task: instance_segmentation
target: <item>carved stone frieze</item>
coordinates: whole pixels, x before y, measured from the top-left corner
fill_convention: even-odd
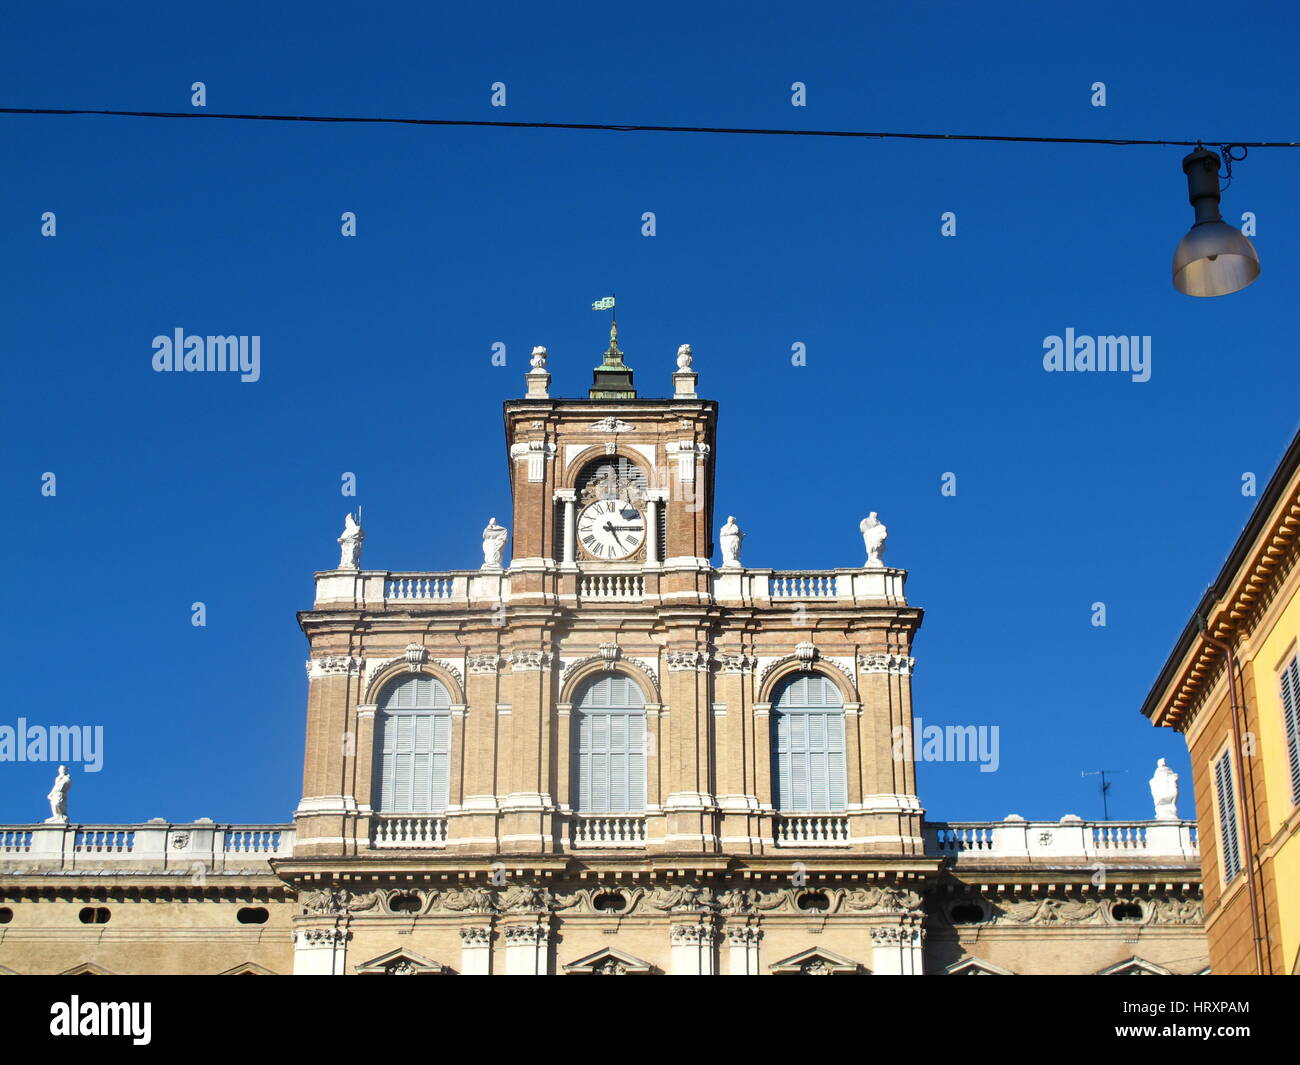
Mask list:
[[[868,653],[858,655],[858,667],[861,673],[872,674],[880,673],[898,675],[911,675],[916,660],[910,656],[891,653]]]

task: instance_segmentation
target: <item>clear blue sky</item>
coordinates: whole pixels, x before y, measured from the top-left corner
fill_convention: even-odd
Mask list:
[[[889,561],[910,569],[909,598],[927,612],[916,646],[915,711],[925,722],[1000,725],[1001,769],[923,764],[920,795],[932,818],[1101,816],[1091,769],[1119,769],[1111,816],[1150,817],[1146,779],[1162,754],[1190,781],[1182,736],[1152,728],[1137,710],[1172,643],[1250,512],[1241,473],[1267,478],[1297,426],[1295,328],[1300,151],[1254,151],[1237,169],[1224,214],[1257,213],[1262,279],[1234,297],[1194,301],[1170,287],[1170,254],[1191,221],[1178,148],[993,145],[0,116],[0,257],[5,265],[3,434],[6,696],[0,723],[104,724],[105,770],[73,777],[74,820],[288,819],[301,784],[306,645],[293,616],[312,602],[312,571],[334,565],[343,512],[364,504],[368,567],[436,570],[474,566],[485,518],[510,513],[499,403],[521,394],[529,348],[549,345],[554,394],[582,395],[607,338],[591,300],[617,291],[621,338],[643,395],[667,394],[677,344],[693,343],[702,394],[721,402],[717,514],[739,516],[749,564],[811,569],[861,564],[860,517],[874,508],[890,526]],[[188,110],[191,82],[207,83],[209,111],[882,129],[1223,140],[1295,137],[1297,13],[1278,4],[1019,4],[491,5],[76,5],[51,3],[8,10],[0,50],[0,106]],[[177,329],[262,336],[261,381],[152,372],[152,337]],[[1152,336],[1152,379],[1043,372],[1043,338],[1065,332]],[[53,767],[1,764],[0,822],[41,819]],[[359,236],[339,236],[341,212],[357,212]],[[940,237],[941,212],[957,212],[958,236]],[[358,474],[357,500],[339,494],[344,470]],[[807,108],[790,106],[791,82],[807,83]],[[39,235],[43,211],[57,213],[57,238]],[[489,106],[494,81],[507,84],[507,108]],[[190,625],[192,601],[207,603],[207,627]],[[1108,107],[1089,105],[1094,81],[1107,84]],[[57,497],[40,495],[43,472],[58,474]],[[656,212],[657,236],[641,236],[642,212]],[[1090,624],[1094,601],[1107,603],[1107,627]],[[807,344],[808,366],[791,366],[793,343]],[[946,471],[957,473],[958,495],[939,494]],[[489,362],[496,341],[507,345],[507,368]]]

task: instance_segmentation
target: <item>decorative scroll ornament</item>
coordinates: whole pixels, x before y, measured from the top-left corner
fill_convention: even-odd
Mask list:
[[[325,676],[340,675],[359,675],[363,667],[363,659],[342,655],[331,655],[315,659],[308,660],[306,664],[308,679],[314,679]]]
[[[610,433],[624,433],[634,430],[634,426],[615,417],[610,416],[593,423],[588,428],[592,431]]]
[[[888,653],[869,653],[858,656],[858,666],[861,672],[870,674],[877,673],[884,673],[898,675],[911,675],[916,660],[910,656]]]
[[[818,656],[819,652],[815,645],[807,641],[798,644],[795,649],[795,658],[806,668],[811,666]]]
[[[915,891],[893,887],[881,887],[875,885],[846,891],[843,897],[843,905],[846,910],[862,912],[896,912],[917,910],[921,905],[921,896]]]
[[[730,674],[753,672],[757,667],[758,661],[756,657],[744,654],[726,654],[721,654],[716,657],[718,672]]]
[[[378,895],[373,892],[361,895],[356,895],[344,888],[329,887],[318,891],[307,893],[300,898],[304,915],[337,915],[374,909],[378,902]]]
[[[515,651],[506,655],[511,667],[514,672],[541,671],[550,667],[554,657],[550,652],[540,651]]]
[[[1103,923],[1102,904],[1099,899],[1059,898],[1048,896],[1041,898],[1016,898],[1000,902],[1001,913],[997,919],[1019,924],[1045,924],[1062,923],[1066,924]]]
[[[563,682],[567,683],[575,674],[590,664],[599,662],[604,665],[611,665],[611,660],[605,657],[604,648],[613,645],[602,645],[602,650],[595,655],[589,655],[573,660],[566,665],[562,676]],[[655,668],[641,659],[625,656],[620,647],[618,651],[617,660],[642,672],[656,689],[660,686]]]
[[[682,651],[668,651],[666,655],[669,671],[707,671],[709,667],[709,656],[706,652],[696,651]]]
[[[498,672],[502,659],[497,653],[479,654],[469,655],[468,667],[470,674],[494,674]]]
[[[426,662],[429,657],[427,649],[421,644],[411,643],[406,646],[404,653],[406,661],[413,666],[417,666]]]
[[[713,943],[715,935],[714,929],[707,925],[701,924],[674,924],[670,931],[672,945],[706,946]]]
[[[507,945],[525,944],[530,945],[539,945],[545,942],[547,935],[547,931],[544,927],[536,925],[515,925],[504,928],[504,938]]]

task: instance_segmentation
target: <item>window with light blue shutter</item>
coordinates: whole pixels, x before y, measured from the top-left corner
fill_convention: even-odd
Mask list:
[[[425,813],[445,811],[449,795],[451,732],[451,700],[447,689],[435,678],[425,675],[412,675],[396,679],[384,691],[379,703],[377,748],[379,763],[376,783],[378,811],[385,813]]]
[[[619,674],[603,674],[586,683],[575,700],[576,742],[574,749],[575,809],[582,813],[640,813],[644,811],[646,798],[646,775],[645,752],[646,722],[644,697],[639,685],[629,677]]]
[[[1281,691],[1284,714],[1284,725],[1291,783],[1293,804],[1300,805],[1300,656],[1293,656],[1281,674]]]
[[[798,673],[784,680],[777,689],[773,699],[773,774],[776,808],[784,813],[845,812],[847,801],[844,712],[839,688],[828,678],[817,673]]]
[[[1219,824],[1220,846],[1224,881],[1228,882],[1241,872],[1241,857],[1235,792],[1230,751],[1225,751],[1217,761],[1214,772]]]

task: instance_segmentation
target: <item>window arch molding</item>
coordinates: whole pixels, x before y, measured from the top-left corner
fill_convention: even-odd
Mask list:
[[[846,673],[833,663],[819,657],[811,664],[792,655],[773,663],[761,679],[758,703],[771,703],[774,695],[784,680],[795,674],[811,673],[823,676],[836,685],[839,690],[843,704],[847,708],[859,701],[855,685]]]
[[[611,662],[599,655],[594,655],[571,665],[564,675],[560,702],[566,706],[572,704],[587,682],[602,674],[624,675],[630,677],[641,689],[647,709],[656,709],[660,704],[658,687],[655,679],[640,662],[621,658]]]
[[[377,691],[373,737],[372,806],[379,814],[407,814],[416,816],[444,812],[450,802],[454,739],[455,695],[432,670],[404,669],[389,677]]]
[[[800,669],[785,672],[772,693],[770,743],[773,805],[779,814],[844,814],[848,811],[849,791],[848,771],[849,734],[842,688],[828,671],[812,669],[805,662]]]
[[[422,675],[431,676],[442,684],[448,691],[453,709],[465,707],[466,697],[458,679],[451,671],[434,662],[412,664],[404,657],[400,656],[385,665],[372,676],[366,686],[365,705],[377,705],[388,686],[398,678],[407,675]]]
[[[613,453],[608,452],[605,444],[593,444],[572,457],[566,466],[562,488],[577,488],[581,480],[593,466],[608,462],[624,462],[639,469],[645,480],[647,490],[654,491],[659,489],[658,473],[653,462],[643,454],[626,447],[616,447]]]
[[[650,779],[647,737],[650,722],[644,687],[630,671],[609,668],[608,662],[604,668],[591,670],[573,691],[574,699],[570,709],[569,760],[570,767],[569,804],[577,815],[614,816],[636,816],[644,814],[649,797]]]

